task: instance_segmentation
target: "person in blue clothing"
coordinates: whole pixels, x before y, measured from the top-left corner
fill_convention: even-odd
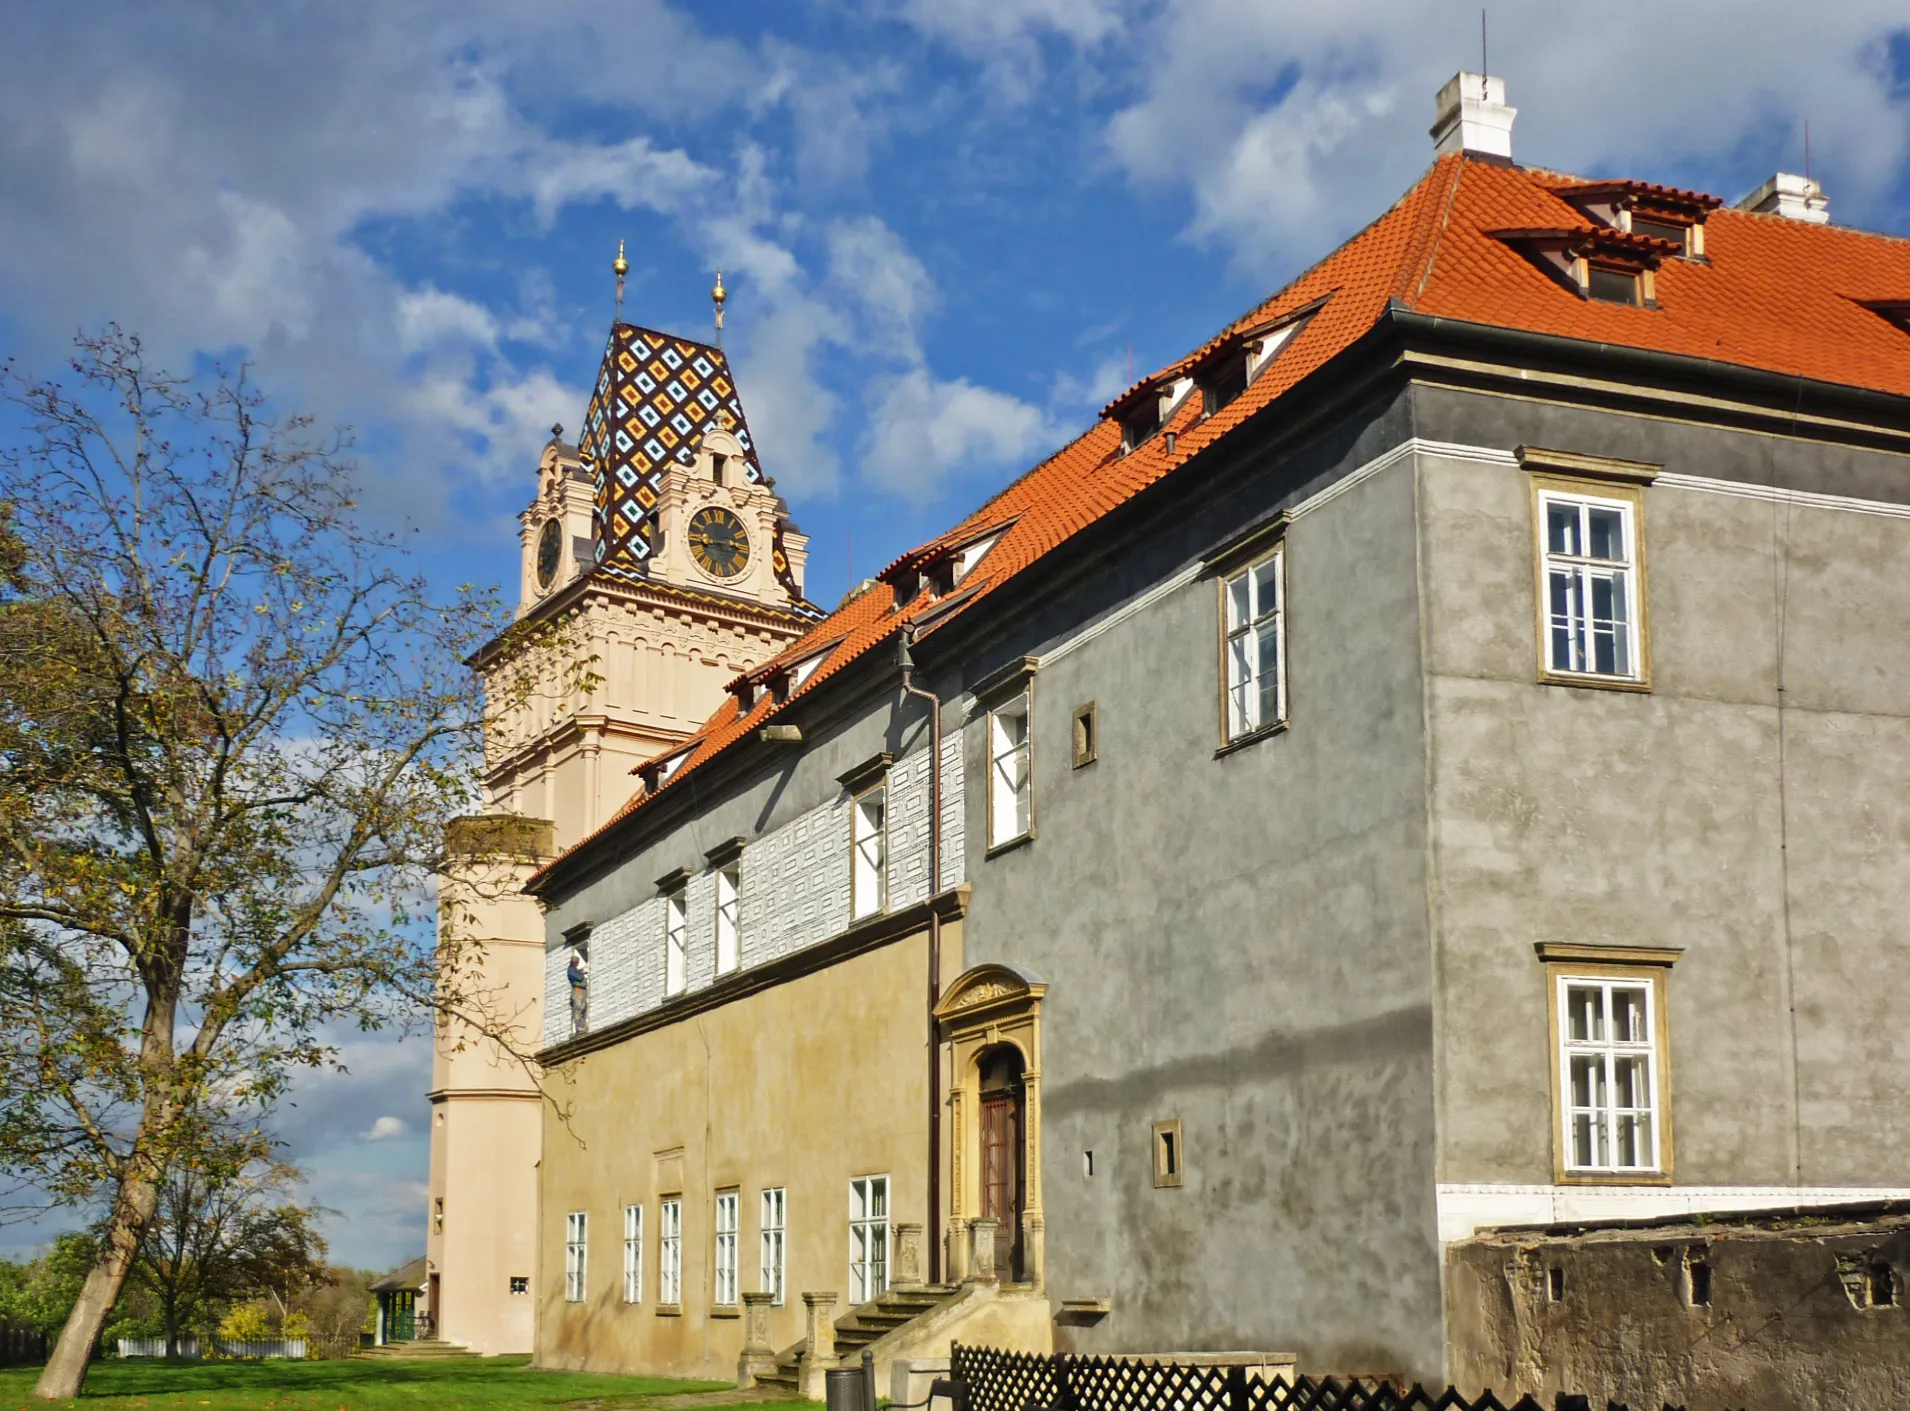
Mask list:
[[[585,1028],[587,1016],[588,984],[588,961],[581,951],[573,949],[570,954],[567,966],[567,976],[570,987],[573,1031],[580,1032]]]

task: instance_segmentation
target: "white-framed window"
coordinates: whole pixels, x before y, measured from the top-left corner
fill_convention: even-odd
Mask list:
[[[682,1294],[682,1204],[679,1197],[660,1201],[659,1236],[659,1302],[667,1306],[680,1306]]]
[[[783,1306],[785,1299],[786,1225],[786,1187],[763,1189],[760,1202],[760,1290],[771,1294],[773,1306]]]
[[[1538,493],[1543,556],[1542,575],[1545,668],[1549,673],[1626,680],[1642,680],[1639,573],[1635,502],[1628,499],[1564,493],[1544,488]]]
[[[631,1304],[642,1302],[642,1248],[643,1206],[634,1204],[624,1207],[623,1259],[623,1302]]]
[[[1283,566],[1285,553],[1278,550],[1222,579],[1224,623],[1225,739],[1230,741],[1282,723],[1286,717]]]
[[[735,1190],[718,1191],[715,1196],[714,1241],[714,1305],[726,1307],[739,1303],[738,1249],[739,1192]]]
[[[672,997],[685,989],[687,971],[686,956],[687,905],[685,892],[680,889],[667,894],[665,901],[665,994]]]
[[[740,897],[741,861],[733,861],[717,870],[715,877],[715,972],[720,975],[735,970],[740,962]]]
[[[567,1302],[584,1302],[587,1280],[587,1212],[576,1211],[566,1214],[565,1257],[565,1298]]]
[[[852,879],[852,919],[858,919],[880,912],[887,903],[887,830],[886,785],[877,785],[858,796],[853,800]]]
[[[850,1303],[860,1304],[878,1297],[888,1288],[890,1236],[889,1215],[889,1176],[878,1175],[852,1179],[850,1183]]]
[[[1652,978],[1559,974],[1555,975],[1563,1165],[1567,1173],[1656,1173],[1663,1170],[1657,1011],[1660,997]]]
[[[1032,829],[1032,783],[1030,729],[1030,695],[1025,691],[990,710],[988,731],[990,760],[988,795],[990,847],[999,846],[1027,835]]]

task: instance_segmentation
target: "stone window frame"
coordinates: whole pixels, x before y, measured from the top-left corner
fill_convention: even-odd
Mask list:
[[[759,1281],[760,1291],[771,1295],[771,1307],[784,1307],[786,1295],[788,1207],[786,1186],[762,1187],[759,1198]]]
[[[1182,1120],[1177,1116],[1153,1123],[1151,1139],[1151,1161],[1154,1187],[1158,1189],[1181,1188],[1185,1182],[1186,1158]]]
[[[726,840],[704,854],[712,872],[713,938],[713,975],[719,977],[733,973],[742,967],[741,898],[743,883],[742,856],[747,840],[739,835]],[[725,961],[726,938],[728,943],[727,965]]]
[[[984,855],[988,859],[1030,842],[1037,836],[1036,785],[1036,753],[1034,747],[1034,715],[1038,659],[1030,656],[1016,659],[978,684],[973,692],[978,706],[983,707],[984,826],[987,845]],[[1018,751],[1023,757],[1022,783],[1019,792],[1026,800],[1025,824],[1014,833],[998,833],[998,803],[996,777],[1000,760]],[[997,719],[1017,715],[1024,721],[1020,742],[1003,751],[997,748]]]
[[[741,1224],[740,1187],[730,1186],[716,1189],[713,1196],[711,1309],[713,1317],[740,1317],[741,1301],[740,1256]]]
[[[1287,620],[1289,602],[1286,551],[1291,518],[1282,512],[1234,537],[1205,556],[1202,571],[1215,580],[1216,703],[1217,748],[1216,759],[1288,730],[1291,724],[1292,709]],[[1277,561],[1275,576],[1276,683],[1278,699],[1277,717],[1237,731],[1233,727],[1230,705],[1233,685],[1229,656],[1229,586],[1268,561]]]
[[[666,1316],[678,1315],[681,1311],[683,1267],[682,1260],[683,1199],[680,1192],[663,1195],[660,1199],[658,1254],[659,1266],[657,1313]]]
[[[1098,716],[1098,701],[1089,701],[1075,707],[1071,717],[1072,768],[1077,770],[1097,762],[1099,739]]]
[[[565,1302],[570,1303],[581,1303],[585,1300],[587,1288],[588,1212],[579,1210],[565,1213]]]
[[[874,1172],[851,1177],[849,1183],[849,1302],[852,1307],[877,1300],[890,1286],[894,1239],[893,1180],[889,1172]],[[858,1288],[857,1262],[857,1238],[859,1231],[872,1233],[879,1228],[881,1232],[880,1240],[865,1243],[865,1250],[880,1246],[879,1274],[872,1276],[866,1269],[877,1261],[867,1257],[860,1261],[866,1268]],[[876,1183],[880,1183],[882,1213],[879,1219],[866,1213],[872,1204]],[[862,1198],[863,1216],[857,1217],[857,1185],[867,1185],[867,1192]],[[858,1291],[865,1295],[860,1301],[855,1297]]]
[[[1534,947],[1543,969],[1548,1030],[1547,1065],[1550,1077],[1552,1147],[1555,1184],[1584,1186],[1670,1186],[1674,1177],[1675,1137],[1669,1017],[1669,976],[1682,948],[1541,942]],[[1567,982],[1574,979],[1629,982],[1649,988],[1651,1013],[1653,1103],[1656,1122],[1656,1165],[1650,1169],[1584,1169],[1571,1165],[1563,1013]]]
[[[1536,677],[1541,684],[1646,693],[1652,690],[1652,665],[1645,493],[1662,470],[1662,465],[1521,445],[1514,452],[1530,483],[1534,593]],[[1631,538],[1631,559],[1627,572],[1634,593],[1631,608],[1633,671],[1624,676],[1556,668],[1550,660],[1548,545],[1546,506],[1550,499],[1616,505],[1624,511]]]
[[[641,1202],[624,1206],[623,1269],[622,1303],[636,1305],[642,1302],[642,1272],[643,1208]]]

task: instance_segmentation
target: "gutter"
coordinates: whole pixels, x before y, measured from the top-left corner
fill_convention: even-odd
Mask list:
[[[937,1039],[935,1012],[940,999],[941,943],[941,911],[929,910],[926,1013],[928,1038],[928,1178],[927,1195],[928,1283],[939,1284],[941,1272],[940,1191],[941,1132],[940,1045]],[[897,639],[902,693],[927,702],[930,728],[930,793],[929,850],[930,896],[940,892],[941,872],[942,802],[941,790],[942,702],[937,695],[914,684],[913,642],[916,627],[905,624]]]

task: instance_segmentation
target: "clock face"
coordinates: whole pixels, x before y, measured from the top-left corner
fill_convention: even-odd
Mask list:
[[[707,572],[719,578],[732,578],[742,573],[748,562],[750,553],[747,532],[741,520],[729,510],[718,507],[707,507],[692,517],[688,529],[688,543],[695,561]]]
[[[548,588],[557,573],[561,559],[561,528],[558,519],[552,518],[543,523],[538,540],[536,562],[536,575],[540,588]]]

